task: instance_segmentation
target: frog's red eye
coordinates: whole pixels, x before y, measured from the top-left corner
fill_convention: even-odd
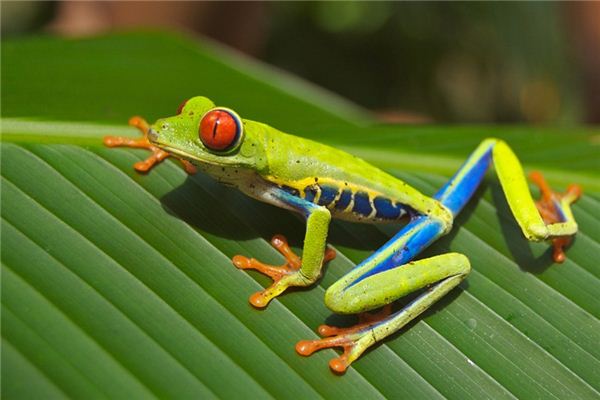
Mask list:
[[[184,110],[183,109],[187,103],[189,99],[187,99],[181,103],[178,108],[177,111],[176,115],[182,114],[180,113]]]
[[[200,123],[199,130],[199,137],[203,144],[209,149],[217,151],[224,151],[232,149],[235,145],[239,144],[243,131],[243,126],[240,118],[231,110],[220,108],[216,108],[207,112],[203,117]]]

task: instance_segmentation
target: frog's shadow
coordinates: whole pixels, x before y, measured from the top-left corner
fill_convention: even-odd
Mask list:
[[[268,240],[275,234],[284,234],[292,245],[301,247],[305,231],[305,222],[300,215],[250,198],[234,188],[225,186],[208,176],[197,174],[186,179],[184,183],[162,196],[160,200],[162,206],[168,214],[175,216],[202,233],[238,241],[248,240],[262,237]],[[373,251],[383,244],[387,238],[378,228],[370,225],[333,221],[328,238],[328,243],[339,246]],[[402,224],[389,224],[395,229],[400,229]]]
[[[237,240],[251,239],[252,234],[244,229],[237,229],[240,224],[235,222],[228,205],[236,196],[235,191],[218,183],[213,179],[198,174],[194,176],[188,176],[184,183],[178,186],[160,198],[161,205],[168,214],[175,216],[202,233],[207,233],[226,238]]]
[[[490,184],[490,188],[491,194],[496,211],[497,218],[501,220],[500,226],[501,232],[512,258],[519,268],[525,271],[536,274],[540,274],[554,264],[552,253],[553,251],[551,244],[547,243],[547,249],[537,256],[532,252],[532,244],[526,239],[518,225],[511,211],[499,182],[496,181]],[[575,236],[572,241],[576,240]]]

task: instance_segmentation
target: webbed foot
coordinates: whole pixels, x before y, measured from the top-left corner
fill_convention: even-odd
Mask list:
[[[232,260],[234,265],[238,268],[243,269],[254,269],[272,278],[274,282],[271,286],[264,290],[255,293],[249,298],[249,302],[254,306],[258,308],[263,308],[267,306],[270,301],[291,286],[308,286],[314,282],[303,275],[300,269],[302,264],[301,258],[293,252],[289,246],[286,238],[282,235],[275,235],[271,240],[271,245],[285,257],[286,263],[280,266],[269,265],[261,262],[255,259],[239,255],[234,256]],[[326,248],[323,261],[325,263],[333,259],[336,255],[335,250],[330,248]]]
[[[146,160],[137,162],[133,165],[137,171],[146,172],[166,158],[170,156],[169,153],[151,144],[148,138],[149,124],[141,117],[135,116],[129,119],[129,125],[138,128],[142,133],[144,137],[137,139],[133,139],[128,137],[108,136],[104,136],[103,143],[109,147],[124,147],[141,148],[150,150],[152,153]],[[188,160],[180,160],[185,170],[189,174],[193,174],[196,172],[196,168]]]
[[[370,332],[372,327],[388,319],[391,313],[391,305],[385,305],[381,311],[375,314],[365,313],[360,314],[358,324],[347,328],[340,328],[327,325],[320,325],[317,332],[324,338],[313,340],[305,340],[301,341],[296,344],[296,351],[301,355],[308,356],[321,349],[335,347],[342,347],[344,351],[342,355],[329,361],[329,365],[332,370],[337,373],[344,373],[353,361],[357,359],[368,347],[375,343],[375,338]]]
[[[536,202],[536,206],[545,224],[552,224],[564,221],[565,208],[576,201],[581,195],[582,191],[579,185],[573,184],[569,185],[565,193],[560,193],[552,190],[540,172],[534,171],[529,175],[534,184],[539,187],[541,195],[539,200]],[[562,236],[551,239],[553,250],[553,258],[555,262],[560,263],[564,262],[566,258],[564,248],[570,244],[572,240],[572,236]]]

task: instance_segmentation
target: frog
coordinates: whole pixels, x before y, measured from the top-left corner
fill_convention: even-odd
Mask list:
[[[144,148],[152,152],[148,158],[135,164],[136,171],[147,172],[167,157],[179,159],[187,173],[205,173],[257,200],[297,213],[305,219],[306,226],[301,257],[292,250],[285,236],[278,234],[271,239],[271,244],[286,260],[282,266],[272,265],[241,255],[233,256],[232,263],[241,270],[256,270],[274,280],[270,286],[250,296],[249,303],[261,310],[289,287],[310,287],[321,277],[324,264],[336,257],[335,250],[326,244],[331,219],[370,224],[406,222],[396,234],[327,289],[324,298],[325,305],[336,314],[359,314],[358,324],[349,327],[319,326],[318,331],[322,338],[299,341],[295,347],[298,354],[308,356],[323,348],[342,347],[343,353],[328,363],[332,371],[341,375],[370,347],[400,330],[460,284],[472,270],[468,256],[454,252],[417,259],[418,254],[438,239],[451,231],[456,218],[481,184],[487,171],[493,166],[511,212],[525,238],[530,241],[549,241],[553,247],[552,258],[559,263],[566,259],[565,250],[578,230],[571,206],[581,196],[582,188],[573,183],[562,193],[551,190],[540,172],[532,172],[529,179],[540,188],[541,197],[537,202],[532,197],[522,165],[508,143],[496,138],[487,138],[481,142],[447,183],[430,197],[400,179],[357,157],[334,147],[280,131],[264,123],[242,118],[233,109],[218,106],[207,97],[197,96],[182,102],[174,116],[159,119],[152,125],[140,117],[132,117],[129,122],[143,133],[141,138],[105,136],[105,146]],[[416,297],[395,312],[391,304],[412,293],[417,293]]]

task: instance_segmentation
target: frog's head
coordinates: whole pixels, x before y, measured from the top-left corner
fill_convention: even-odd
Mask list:
[[[205,97],[192,97],[180,105],[177,115],[159,120],[151,126],[148,136],[149,140],[155,145],[178,157],[189,160],[202,168],[217,170],[233,168],[251,170],[260,170],[265,159],[263,147],[260,142],[258,135],[254,129],[247,129],[249,124],[256,124],[249,121],[244,121],[232,110],[222,107],[216,107],[212,101]]]

